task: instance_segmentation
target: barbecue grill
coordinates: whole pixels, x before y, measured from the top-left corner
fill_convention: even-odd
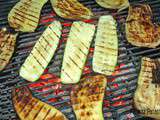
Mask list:
[[[19,120],[19,119],[14,109],[12,102],[11,90],[16,87],[25,86],[29,86],[34,96],[43,101],[55,107],[65,114],[67,118],[71,120],[76,120],[75,115],[71,106],[70,99],[70,91],[73,85],[64,85],[55,79],[60,76],[60,70],[63,58],[64,50],[67,38],[72,21],[63,19],[57,16],[54,12],[52,8],[50,3],[48,2],[43,8],[40,19],[39,25],[36,31],[32,33],[24,33],[20,32],[17,39],[16,48],[15,52],[10,62],[6,68],[0,73],[0,120]],[[95,0],[78,0],[82,3],[89,8],[96,14],[96,18],[89,20],[84,21],[89,23],[96,24],[99,16],[103,15],[112,14],[117,21],[118,27],[119,49],[118,64],[114,73],[110,76],[108,76],[108,83],[103,103],[103,108],[104,118],[108,120],[129,120],[146,119],[150,120],[150,118],[145,118],[139,114],[139,112],[134,109],[133,104],[133,97],[137,84],[137,79],[139,71],[140,65],[140,60],[142,56],[148,56],[146,57],[156,58],[160,57],[160,46],[154,49],[150,49],[137,47],[133,46],[127,42],[125,35],[125,31],[124,26],[127,15],[128,9],[124,10],[118,13],[114,10],[105,9],[96,4]],[[62,37],[59,46],[52,60],[42,76],[41,76],[40,80],[33,83],[28,82],[19,76],[19,71],[20,67],[29,54],[36,41],[40,36],[46,27],[54,20],[60,20],[63,26]],[[7,19],[7,15],[12,8],[19,0],[0,0],[0,27],[6,27],[13,31],[9,26]],[[146,3],[150,5],[152,9],[154,17],[153,18],[153,22],[160,23],[160,0],[130,0],[130,4]],[[84,71],[82,76],[96,74],[91,70],[91,65],[94,48],[94,41],[93,41]]]

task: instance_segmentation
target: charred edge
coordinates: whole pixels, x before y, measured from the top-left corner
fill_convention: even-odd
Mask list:
[[[62,69],[63,72],[69,77],[71,81],[74,81],[67,72],[66,72]]]
[[[41,67],[42,69],[46,69],[45,68],[40,62],[33,54],[31,51],[31,54],[33,57],[38,63]]]
[[[45,117],[42,119],[45,120],[46,119],[48,114],[50,113],[51,109],[51,107],[46,113]]]
[[[42,105],[38,111],[37,112],[33,119],[34,120],[35,120],[38,115],[39,113],[40,115],[40,112],[45,105]]]

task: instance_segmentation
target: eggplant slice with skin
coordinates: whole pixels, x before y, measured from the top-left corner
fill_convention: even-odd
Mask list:
[[[157,25],[152,22],[152,11],[149,5],[145,4],[137,4],[139,5],[131,6],[129,7],[128,18],[127,16],[126,25],[126,37],[129,43],[136,46],[143,47],[154,48],[160,45],[160,26]]]
[[[145,116],[153,118],[158,119],[160,118],[160,59],[152,59],[144,57],[141,62],[141,68],[140,73],[138,79],[138,84],[137,88],[135,92],[134,98],[134,102],[136,109],[140,111],[140,113],[144,115]]]
[[[128,6],[129,8],[129,1],[127,0],[96,0],[97,3],[101,6],[105,8],[112,9],[118,9],[120,11],[127,8]]]
[[[80,20],[91,19],[89,18],[93,17],[93,15],[92,11],[83,5],[77,0],[50,0],[51,3],[53,8],[57,15],[58,15],[63,18],[67,19]]]
[[[0,71],[4,69],[9,62],[9,61],[11,58],[14,52],[16,43],[16,39],[18,34],[17,33],[13,34],[15,33],[11,33],[6,29],[8,28],[3,28],[1,29],[0,30]]]
[[[41,101],[33,96],[32,96],[31,92],[28,87],[24,86],[26,87],[17,88],[12,91],[12,99],[14,107],[18,115],[21,120],[68,120],[63,114],[63,113],[58,110],[54,107],[48,104]]]
[[[61,33],[62,27],[59,21],[55,21],[49,25],[43,33],[39,39],[36,43],[32,50],[30,54],[25,61],[22,66],[20,70],[20,76],[29,81],[33,82],[39,79],[39,78],[43,73],[45,69],[46,69],[54,54],[58,46],[60,37],[61,37]]]
[[[21,0],[13,7],[8,16],[8,21],[10,26],[14,28],[16,31],[29,32],[34,32],[38,25],[40,17],[40,15],[42,8],[44,5],[48,0]]]
[[[67,42],[64,54],[62,66],[61,71],[61,77],[62,83],[66,84],[70,84],[79,82],[80,79],[86,62],[89,51],[90,46],[94,35],[95,30],[95,26],[91,24],[86,23],[79,21],[80,22],[75,22],[72,24],[68,39],[67,38]]]
[[[93,58],[93,71],[99,73],[107,75],[111,75],[114,71],[117,63],[118,57],[118,43],[117,28],[117,24],[113,17],[109,15],[105,16],[100,17],[98,25],[96,37],[95,42],[95,48]]]
[[[81,82],[77,85],[74,86],[71,92],[71,103],[76,116],[77,120],[104,120],[102,109],[103,100],[105,92],[106,84],[107,84],[107,80],[105,76],[101,75],[97,75],[95,76],[87,76],[81,79]]]

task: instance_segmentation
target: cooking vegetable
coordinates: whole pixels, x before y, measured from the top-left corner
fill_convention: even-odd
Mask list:
[[[106,81],[107,81],[105,76],[101,75],[97,75],[95,76],[88,76],[83,78],[79,84],[74,86],[71,92],[71,100],[72,106],[76,116],[77,120],[104,120],[103,116],[102,107],[104,95],[106,85]]]
[[[159,107],[160,101],[160,59],[152,59],[144,57],[143,59],[142,57],[141,68],[140,73],[138,79],[138,86],[134,96],[134,102],[135,106],[140,112],[142,114],[149,117],[159,119],[160,117],[160,105]]]
[[[111,75],[114,72],[116,64],[117,64],[118,54],[118,41],[117,32],[116,30],[117,24],[113,17],[109,15],[105,16],[100,17],[98,25],[98,27],[95,42],[95,48],[93,58],[93,70],[96,72],[107,75]]]
[[[29,32],[34,32],[38,25],[40,17],[40,15],[42,8],[44,5],[48,0],[21,0],[13,7],[8,16],[8,21],[11,27],[13,27],[16,31]]]
[[[20,70],[20,76],[29,81],[33,81],[31,82],[38,80],[40,76],[41,76],[51,60],[54,54],[56,49],[58,46],[62,28],[60,22],[56,21],[55,21],[49,25],[37,42],[33,48],[30,54],[25,61]]]
[[[89,9],[76,0],[50,0],[53,8],[57,14],[58,15],[63,18],[77,20],[90,19],[93,15],[93,14],[90,9]]]
[[[96,0],[97,3],[101,6],[105,8],[114,9],[118,9],[120,11],[128,7],[129,7],[129,1],[127,0]]]
[[[141,47],[155,48],[156,47],[160,44],[160,26],[157,25],[152,22],[152,11],[149,5],[145,4],[137,4],[139,5],[131,6],[129,7],[128,18],[127,16],[126,27],[126,35],[128,42],[132,44],[133,45]]]
[[[68,84],[75,83],[79,82],[87,57],[88,53],[89,53],[89,49],[92,41],[95,30],[95,26],[87,23],[81,22],[74,22],[72,25],[67,42],[64,55],[62,67],[61,71],[61,75],[62,83]]]
[[[15,49],[16,39],[18,34],[17,33],[13,34],[15,33],[11,33],[6,29],[8,28],[3,28],[1,29],[0,30],[0,71],[4,69],[9,62],[9,61],[11,58],[13,54]]]
[[[14,89],[12,93],[12,98],[14,106],[14,107],[18,115],[21,120],[67,120],[67,118],[58,110],[54,107],[39,100],[33,96],[28,88],[29,87],[23,87],[15,89]]]

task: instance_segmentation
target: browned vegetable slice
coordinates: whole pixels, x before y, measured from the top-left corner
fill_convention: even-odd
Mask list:
[[[9,32],[8,31],[6,28],[2,28],[1,30],[0,28],[0,71],[4,69],[5,67],[9,62],[9,61],[11,58],[14,52],[16,40],[16,38],[18,34],[14,34]]]
[[[152,19],[152,11],[149,5],[145,4],[137,4],[139,5],[131,6],[129,7],[128,18],[127,16],[126,27],[126,35],[128,42],[129,42],[133,45],[143,47],[153,48],[157,47],[160,43],[160,26],[157,25],[153,23],[151,19]]]
[[[77,120],[104,120],[103,116],[102,107],[104,95],[106,85],[106,81],[107,81],[105,76],[101,75],[98,75],[94,76],[89,76],[82,79],[81,78],[81,82],[77,85],[74,86],[71,93],[71,100],[72,106],[76,115]]]
[[[144,57],[145,58],[142,58],[140,74],[139,75],[138,81],[138,85],[137,89],[135,93],[134,100],[135,107],[145,116],[151,117],[154,118],[160,118],[160,59],[152,59]]]
[[[90,9],[89,9],[76,0],[50,0],[53,8],[57,14],[58,15],[63,18],[70,19],[78,20],[89,19],[93,16],[93,14]]]
[[[54,107],[41,101],[34,97],[32,95],[28,87],[22,87],[20,88],[14,89],[12,93],[13,101],[14,106],[16,111],[18,115],[21,120],[67,120],[67,118],[58,110]]]
[[[40,17],[41,10],[43,6],[48,0],[20,0],[13,8],[10,12],[8,16],[8,21],[11,27],[13,27],[16,31],[29,32],[34,32],[38,25]]]
[[[119,11],[124,9],[128,7],[129,7],[129,1],[127,0],[96,0],[97,3],[101,6],[105,8],[114,9],[118,9]]]

